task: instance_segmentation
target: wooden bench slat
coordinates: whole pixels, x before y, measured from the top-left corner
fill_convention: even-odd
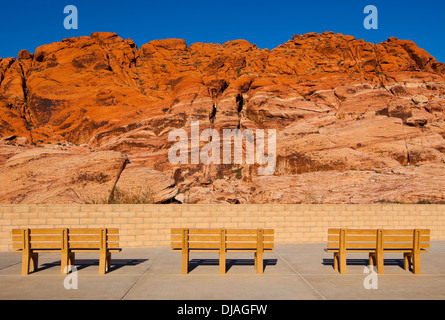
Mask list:
[[[384,235],[397,235],[401,236],[406,235],[413,235],[414,229],[383,229]],[[430,230],[426,229],[415,229],[420,232],[421,235],[430,235]]]
[[[327,244],[327,248],[337,248],[339,247],[339,243],[338,241],[336,242],[330,242]]]
[[[364,242],[375,241],[376,239],[376,235],[352,235],[346,234],[345,238],[346,240],[351,242],[353,241],[358,242],[362,241]],[[340,235],[329,235],[328,237],[328,241],[336,241],[336,242],[340,241]]]
[[[216,234],[219,235],[220,231],[219,229],[189,229],[189,235],[212,235]]]
[[[99,250],[101,246],[96,243],[80,242],[79,242],[73,242],[69,244],[71,250],[72,249],[77,248],[75,249],[84,248],[96,249]],[[115,243],[113,242],[107,244],[107,248],[117,248],[119,247],[119,243]]]
[[[227,243],[226,246],[227,249],[236,249],[234,248],[243,249],[243,248],[250,249],[255,249],[257,248],[257,244],[255,243],[246,243],[242,242],[244,243]],[[272,243],[264,243],[263,245],[264,247],[262,248],[272,249],[274,248],[274,244]]]
[[[68,240],[70,242],[79,242],[83,241],[88,242],[86,241],[96,242],[100,242],[101,240],[101,236],[99,235],[69,235]]]
[[[181,249],[182,247],[182,242],[171,242],[171,248],[177,248]]]
[[[345,249],[352,248],[359,248],[361,247],[369,249],[370,248],[376,248],[377,245],[376,242],[346,242],[345,245]],[[339,241],[335,242],[328,242],[327,245],[328,248],[338,248],[339,246]]]
[[[359,248],[353,248],[345,250],[348,253],[371,253],[375,252],[375,249],[367,248],[369,249]],[[326,248],[325,251],[327,252],[336,253],[337,253],[341,250],[338,248]]]
[[[31,249],[60,249],[61,251],[61,243],[59,242],[54,242],[56,243],[47,242],[43,243],[37,242],[39,243],[33,243],[31,247]]]
[[[220,236],[218,235],[189,235],[189,241],[202,241],[219,242],[220,240]]]
[[[174,235],[182,234],[182,230],[184,229],[178,228],[172,228],[171,230],[171,234]]]
[[[376,233],[376,230],[374,229],[344,229],[348,231],[348,234],[363,235],[372,235]],[[335,229],[330,228],[329,230],[328,228],[328,235],[338,235],[342,229],[338,228],[333,228]]]
[[[99,235],[69,235],[68,240],[74,242],[83,242],[81,241],[90,242],[100,242],[101,240],[101,236]],[[107,240],[108,242],[115,241],[119,241],[119,236],[115,235],[107,235]]]
[[[62,240],[61,235],[30,235],[30,241],[32,242],[37,241],[41,242],[50,241],[50,242],[59,241],[59,242]]]
[[[30,236],[37,235],[59,235],[61,234],[63,229],[29,229],[29,232]]]
[[[69,230],[70,232],[68,233],[72,236],[77,235],[100,235],[101,231],[101,229],[94,228],[88,229],[76,229],[74,228]]]
[[[102,228],[70,228],[69,230],[70,235],[89,235],[100,234],[102,229]],[[110,235],[115,235],[119,234],[119,229],[115,228],[103,228],[106,229],[107,230],[107,234]]]
[[[253,235],[227,235],[226,237],[226,241],[244,241],[249,242],[253,241],[256,242],[257,240],[257,234]]]
[[[220,236],[218,235],[189,235],[189,241],[220,241]],[[172,241],[182,241],[182,235],[172,235],[171,238]]]
[[[383,243],[383,247],[384,249],[397,248],[395,249],[400,248],[413,249],[413,244],[412,242],[408,242],[404,243],[405,242],[401,242],[399,243]],[[424,248],[425,249],[430,247],[430,244],[428,243],[420,243],[420,248]]]
[[[11,241],[17,241],[15,242],[22,241],[23,241],[23,235],[21,234],[19,235],[12,235],[11,239],[13,240]]]
[[[350,249],[348,248],[355,249],[359,248],[364,249],[375,249],[377,246],[376,242],[366,243],[357,243],[353,242],[355,243],[346,243],[346,249]]]
[[[97,253],[98,249],[96,248],[72,248],[70,251],[77,253]],[[122,248],[117,247],[115,248],[110,248],[106,250],[109,252],[121,252],[122,250]]]
[[[226,234],[231,235],[256,235],[257,233],[257,229],[227,229]],[[274,234],[274,230],[272,229],[263,229],[263,234],[266,235],[272,235]]]
[[[227,229],[226,234],[231,235],[256,235],[257,233],[257,229]]]
[[[226,237],[226,241],[248,241],[246,242],[252,241],[256,242],[257,240],[257,234],[253,235],[227,235]],[[269,242],[274,241],[274,236],[272,235],[263,235],[263,241],[265,242]]]
[[[190,249],[199,248],[220,248],[220,243],[213,243],[209,242],[199,243],[191,242],[193,243],[189,243],[189,247]]]
[[[383,241],[386,242],[398,242],[402,241],[411,242],[414,240],[414,236],[412,235],[389,235],[383,234]],[[421,237],[421,240],[423,240],[423,237]]]
[[[228,242],[230,243],[226,243],[226,248],[229,249],[236,249],[234,248],[243,249],[256,249],[257,247],[257,243],[252,243],[244,242],[240,243],[232,242]]]
[[[377,231],[378,230],[372,229],[347,229],[347,235],[375,235]]]

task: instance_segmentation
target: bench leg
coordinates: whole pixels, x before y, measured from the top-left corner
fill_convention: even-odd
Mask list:
[[[106,265],[107,263],[106,268],[106,272],[108,272],[111,266],[111,252],[110,252],[107,254]]]
[[[219,255],[219,266],[220,274],[225,274],[226,272],[226,257],[225,250],[220,250]]]
[[[412,255],[412,259],[413,271],[414,274],[419,274],[421,273],[420,260],[420,253],[416,252],[415,251]]]
[[[102,251],[100,252],[99,267],[99,274],[103,275],[106,274],[107,266],[107,253],[106,251]]]
[[[333,267],[335,271],[339,271],[338,255],[338,253],[334,253],[333,256]]]
[[[71,266],[75,265],[75,253],[73,252],[72,251],[69,255],[68,260],[68,264]]]
[[[72,267],[75,263],[75,253],[73,252],[62,252],[61,267],[61,274],[69,274],[72,270],[71,265]]]
[[[189,255],[189,251],[187,250],[183,250],[182,253],[182,274],[188,274]]]
[[[22,275],[27,275],[31,272],[37,271],[38,267],[38,253],[34,253],[29,251],[24,251],[22,255]],[[31,264],[32,261],[32,266]]]
[[[256,257],[256,263],[255,263],[257,274],[263,274],[263,268],[264,270],[263,261],[263,251],[261,250],[259,250],[255,253]]]
[[[22,254],[22,270],[21,274],[24,275],[28,275],[29,273],[30,256],[30,252],[24,250]]]
[[[346,264],[347,266],[346,259],[346,254],[337,254],[338,264],[339,273],[342,274],[346,274]]]
[[[376,253],[375,256],[377,271],[378,274],[384,274],[384,258],[383,253]]]
[[[254,256],[254,267],[256,272],[258,268],[258,264],[257,259],[258,261],[257,257],[257,253],[255,251]]]
[[[68,267],[69,263],[69,258],[70,252],[69,254],[68,250],[63,250],[61,254],[61,274],[63,274],[64,275],[69,273]]]
[[[33,272],[37,271],[38,267],[38,253],[31,253],[30,257],[32,261],[32,265],[33,267],[31,271]]]
[[[369,260],[368,264],[370,267],[374,267],[372,266],[376,265],[376,260],[375,253],[371,252],[369,254]]]
[[[404,269],[405,271],[409,271],[410,270],[412,265],[411,262],[411,254],[409,253],[404,253]]]
[[[413,270],[411,271],[415,274],[419,274],[421,273],[420,262],[420,253],[416,254],[411,252],[409,253],[404,253],[404,268],[406,271]]]

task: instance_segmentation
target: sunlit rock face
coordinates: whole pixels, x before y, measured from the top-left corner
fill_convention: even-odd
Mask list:
[[[135,203],[370,203],[382,202],[422,203],[445,203],[445,66],[411,41],[392,38],[376,45],[348,36],[326,32],[300,35],[272,50],[262,49],[242,39],[221,44],[187,43],[180,39],[154,40],[138,48],[131,39],[124,40],[114,33],[94,33],[89,37],[72,38],[39,47],[33,54],[23,49],[16,58],[0,58],[0,203],[106,203],[111,201]],[[262,163],[246,161],[247,140],[260,147],[257,130],[263,130],[267,142],[268,132],[275,131],[274,170],[266,175],[259,174]],[[252,133],[243,143],[241,162],[235,160],[235,148],[230,153],[230,161],[223,161],[223,143],[232,143],[222,134],[229,129]],[[193,163],[194,154],[202,154],[209,142],[202,133],[208,129],[218,132],[219,161]],[[172,163],[168,153],[178,141],[170,138],[172,131],[182,129],[187,135],[186,163]],[[200,140],[193,146],[192,132],[194,123],[199,123]]]

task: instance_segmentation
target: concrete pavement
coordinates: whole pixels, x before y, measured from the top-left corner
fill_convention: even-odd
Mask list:
[[[76,259],[77,272],[67,277],[60,274],[60,256],[55,253],[41,254],[39,258],[40,270],[27,276],[21,276],[21,254],[12,252],[0,252],[0,300],[50,299],[63,300],[67,299],[92,300],[104,299],[119,300],[271,300],[314,300],[355,299],[366,300],[445,299],[445,241],[432,241],[430,252],[422,254],[422,274],[416,275],[402,269],[402,255],[385,255],[385,273],[374,278],[372,274],[364,273],[367,255],[355,254],[348,256],[348,274],[339,275],[332,267],[332,255],[324,252],[325,243],[301,244],[277,244],[273,253],[265,254],[265,270],[263,275],[256,274],[253,264],[253,254],[227,253],[227,274],[219,275],[218,254],[200,253],[192,253],[190,265],[191,270],[188,275],[181,275],[181,253],[172,252],[166,247],[124,248],[121,253],[113,254],[111,271],[105,275],[98,275],[98,253],[77,254]],[[365,283],[377,285],[377,289],[365,289]],[[66,289],[64,285],[71,286],[77,282],[77,289]]]

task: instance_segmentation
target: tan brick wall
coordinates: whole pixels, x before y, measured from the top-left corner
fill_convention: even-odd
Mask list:
[[[272,205],[268,204],[236,205],[199,205],[66,205],[18,206],[0,206],[0,251],[6,251],[11,249],[11,230],[15,228],[90,227],[112,227],[120,229],[120,246],[125,247],[152,246],[170,246],[170,229],[182,227],[195,228],[275,228],[275,243],[326,242],[327,228],[334,227],[365,228],[430,228],[433,240],[445,240],[445,205],[415,205],[393,204],[363,205]]]

